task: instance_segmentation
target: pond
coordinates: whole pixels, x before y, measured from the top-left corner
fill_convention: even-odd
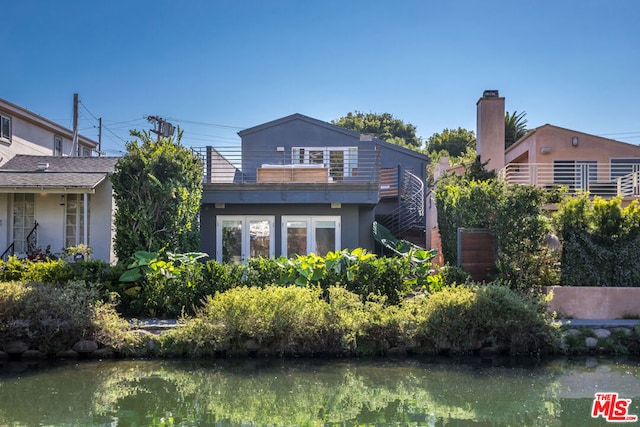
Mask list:
[[[147,360],[79,361],[71,363],[19,362],[0,363],[0,425],[19,426],[409,426],[597,426],[609,424],[605,416],[640,415],[640,361],[587,358],[578,360],[556,359],[532,364],[510,360],[450,359],[362,360],[252,360],[236,361],[204,360]],[[608,410],[607,399],[603,398],[596,419],[591,416],[596,392],[617,392],[617,403]]]

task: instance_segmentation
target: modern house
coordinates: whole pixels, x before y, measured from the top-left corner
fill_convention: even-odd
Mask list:
[[[365,135],[299,114],[294,114],[238,132],[242,142],[239,147],[206,147],[196,150],[202,157],[205,167],[205,178],[201,214],[201,249],[215,259],[226,262],[243,262],[250,257],[262,256],[269,257],[303,255],[311,253],[323,255],[330,251],[360,247],[375,251],[371,225],[376,220],[385,225],[398,236],[417,236],[422,247],[425,243],[425,201],[426,169],[429,159],[423,154]]]
[[[620,196],[630,200],[640,196],[640,146],[630,144],[581,132],[547,124],[528,131],[525,135],[505,150],[504,145],[504,98],[499,96],[497,91],[485,91],[482,98],[478,101],[477,149],[482,161],[489,161],[488,168],[496,170],[505,182],[513,184],[531,184],[546,188],[565,186],[572,191],[584,190],[591,194],[606,197]]]
[[[0,250],[1,256],[4,260],[10,255],[27,256],[36,250],[49,248],[52,253],[60,253],[66,248],[83,244],[92,246],[94,258],[114,263],[112,222],[114,207],[111,186],[108,177],[114,170],[118,158],[92,157],[98,143],[79,134],[75,144],[73,131],[0,98]]]
[[[0,98],[0,166],[18,154],[43,156],[77,156],[88,157],[93,155],[98,143],[82,135],[77,135],[77,144],[74,144],[74,138],[73,131],[34,113]]]

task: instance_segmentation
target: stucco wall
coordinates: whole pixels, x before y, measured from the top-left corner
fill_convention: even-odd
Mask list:
[[[551,163],[555,160],[596,160],[600,163],[608,164],[611,158],[640,157],[640,147],[609,139],[570,130],[550,125],[545,125],[538,128],[527,138],[508,150],[504,157],[507,163],[511,162],[521,156],[524,152],[528,152],[528,163]],[[545,154],[541,152],[543,148],[550,148],[549,152]],[[573,137],[577,137],[577,146],[572,143]]]
[[[632,317],[636,318],[640,317],[640,288],[622,288],[578,286],[574,287],[564,286],[547,287],[547,292],[553,292],[553,297],[548,306],[548,312],[557,312],[560,317],[579,319],[619,319]]]

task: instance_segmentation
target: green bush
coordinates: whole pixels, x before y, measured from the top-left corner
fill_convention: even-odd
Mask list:
[[[126,342],[132,343],[134,338],[114,340],[116,330],[122,331],[121,339],[128,327],[122,322],[116,329],[112,320],[109,324],[106,319],[119,318],[110,304],[97,302],[98,295],[97,286],[80,281],[73,281],[60,286],[39,283],[25,284],[14,282],[0,282],[0,344],[16,340],[24,341],[30,348],[39,350],[47,354],[54,354],[58,351],[70,349],[76,341],[83,339],[96,339],[99,343],[113,345],[115,349]],[[105,340],[112,337],[108,342]]]
[[[561,203],[557,213],[552,217],[562,243],[561,268],[560,284],[564,285],[579,286],[640,286],[640,205],[635,201],[623,209],[620,198],[605,200],[597,196],[592,199],[586,194],[580,194]]]
[[[514,354],[539,355],[554,350],[558,337],[558,330],[544,311],[540,302],[521,295],[505,286],[469,286],[444,287],[441,292],[405,301],[398,305],[387,305],[382,297],[376,297],[363,301],[361,297],[341,287],[330,287],[325,294],[319,287],[269,286],[262,288],[237,287],[208,298],[202,309],[192,318],[186,319],[184,327],[169,333],[162,338],[165,350],[178,349],[181,354],[197,356],[219,354],[247,354],[253,352],[268,355],[347,355],[364,356],[385,354],[392,348],[404,349],[408,353],[434,354],[444,352],[451,354],[471,354],[486,346]]]
[[[422,350],[428,353],[446,352],[452,354],[470,354],[484,347],[492,347],[500,351],[508,351],[513,354],[539,354],[553,351],[558,336],[556,328],[552,326],[550,318],[544,311],[542,302],[520,294],[505,286],[495,285],[479,286],[473,285],[445,287],[439,292],[408,303],[413,304],[417,320],[416,338]]]
[[[497,247],[497,278],[513,288],[528,291],[543,285],[557,285],[558,275],[557,254],[545,248],[545,237],[549,230],[549,224],[542,211],[542,205],[548,201],[545,191],[532,186],[518,185],[506,185],[498,181],[466,181],[461,178],[450,177],[439,183],[436,193],[436,202],[438,213],[438,224],[442,242],[444,259],[448,263],[457,265],[457,230],[461,227],[489,229],[493,233]]]

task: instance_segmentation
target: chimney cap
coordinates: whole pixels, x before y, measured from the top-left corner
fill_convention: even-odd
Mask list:
[[[497,90],[485,90],[483,93],[483,97],[486,98],[495,97],[499,97],[499,91]]]

